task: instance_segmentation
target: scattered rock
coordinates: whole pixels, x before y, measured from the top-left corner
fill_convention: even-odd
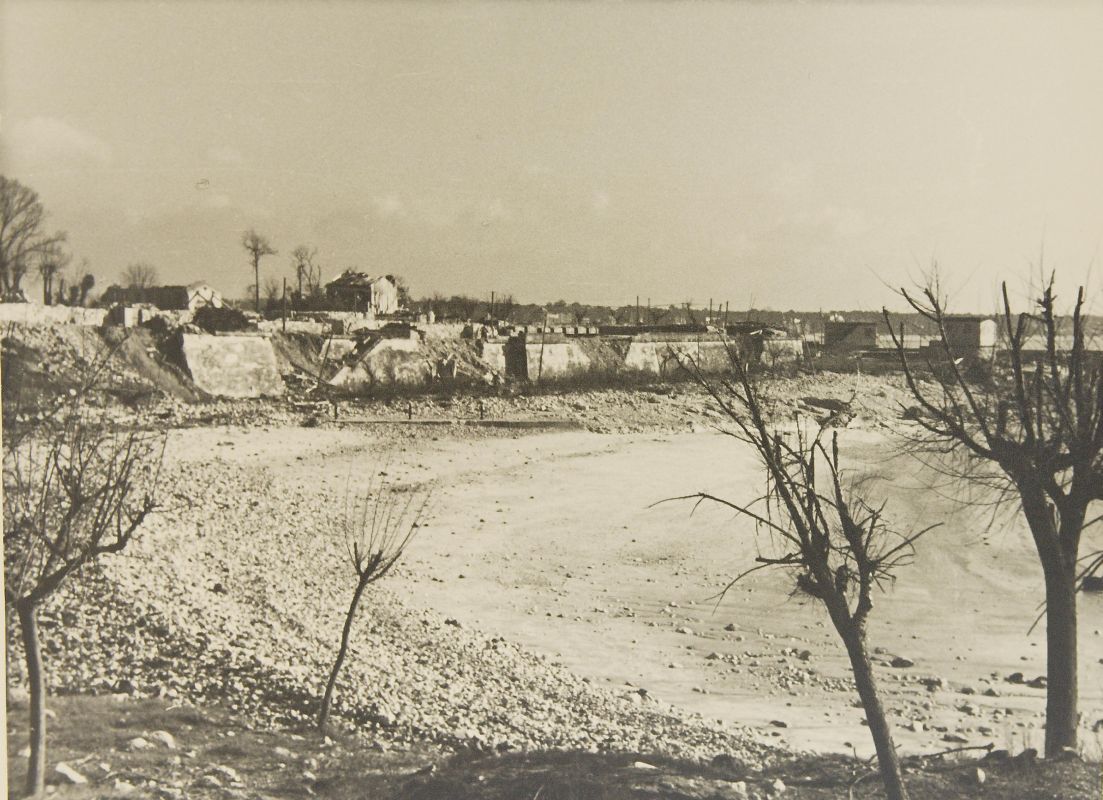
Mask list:
[[[147,734],[150,740],[160,744],[166,748],[174,750],[177,747],[175,739],[171,734],[163,730],[158,730]]]
[[[978,786],[986,783],[987,777],[985,770],[977,766],[974,771],[973,777],[974,781]]]
[[[64,762],[59,762],[55,765],[54,772],[66,783],[76,785],[88,784],[88,779],[73,767]]]
[[[1026,748],[1012,759],[1017,763],[1024,764],[1032,764],[1037,760],[1038,752],[1035,748]]]
[[[733,781],[729,785],[726,796],[732,800],[749,800],[750,796],[746,781]]]
[[[151,742],[141,736],[135,737],[127,741],[126,748],[128,751],[135,752],[153,749],[154,746]]]
[[[716,768],[731,770],[739,770],[744,769],[744,765],[735,757],[728,753],[720,753],[712,758],[711,765]]]
[[[896,656],[890,661],[890,665],[895,668],[909,668],[914,666],[914,662],[906,657]]]
[[[213,765],[207,769],[206,774],[220,777],[231,783],[240,783],[241,781],[239,774],[233,768],[222,765]]]

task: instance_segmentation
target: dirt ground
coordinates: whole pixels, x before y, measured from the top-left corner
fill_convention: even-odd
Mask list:
[[[49,796],[70,800],[198,798],[205,800],[268,800],[315,797],[330,800],[389,798],[396,800],[514,800],[521,797],[560,800],[764,800],[781,797],[795,800],[876,799],[884,796],[870,764],[843,756],[819,756],[781,762],[765,770],[750,769],[736,761],[694,762],[645,753],[596,753],[551,751],[502,755],[461,754],[445,759],[430,749],[383,750],[366,747],[353,736],[322,740],[313,730],[256,731],[223,709],[116,696],[55,698],[50,706],[59,720],[52,733],[51,753],[86,783],[50,782]],[[1099,796],[1099,767],[1074,759],[1042,762],[994,754],[981,758],[905,759],[904,772],[912,800],[1091,800]],[[8,757],[9,777],[13,790],[22,784],[25,759]],[[25,742],[24,717],[14,717],[13,738]],[[188,786],[186,794],[167,789],[174,785]]]
[[[793,592],[793,575],[758,573],[717,598],[727,581],[751,564],[757,551],[753,526],[722,510],[655,501],[701,490],[747,501],[761,488],[754,460],[733,439],[714,433],[604,435],[582,432],[457,437],[447,425],[416,432],[351,426],[346,428],[194,429],[175,433],[169,449],[172,459],[265,464],[280,480],[307,487],[362,486],[370,469],[384,468],[397,480],[436,482],[432,516],[407,553],[408,576],[389,585],[409,603],[446,613],[463,625],[501,636],[555,659],[599,685],[637,689],[712,719],[759,726],[774,738],[802,751],[871,753],[871,744],[847,676],[844,654],[820,609]],[[990,743],[1013,752],[1041,745],[1045,689],[1028,684],[1045,673],[1044,621],[1028,636],[1043,591],[1029,538],[1016,518],[989,528],[985,508],[966,508],[952,498],[954,487],[929,488],[930,478],[882,433],[858,430],[844,434],[844,458],[879,475],[893,517],[902,529],[944,523],[920,542],[915,566],[903,570],[894,589],[877,600],[871,631],[883,687],[902,751],[911,754]],[[1081,600],[1081,691],[1085,752],[1098,758],[1099,739],[1090,726],[1103,717],[1101,597],[1088,595]],[[912,666],[889,667],[894,656],[909,660]]]

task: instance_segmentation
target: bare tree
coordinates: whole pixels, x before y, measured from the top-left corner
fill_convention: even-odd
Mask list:
[[[146,262],[136,262],[128,265],[121,273],[121,277],[124,287],[133,289],[144,290],[157,285],[159,280],[157,269],[152,265]]]
[[[38,270],[42,279],[43,289],[43,305],[52,305],[54,282],[55,278],[65,270],[72,261],[72,255],[65,250],[62,239],[48,243],[38,252]]]
[[[344,541],[349,561],[355,576],[355,586],[345,619],[339,648],[326,685],[319,712],[319,728],[322,733],[326,732],[338,675],[346,658],[352,629],[361,599],[368,586],[385,577],[401,558],[407,545],[415,534],[428,503],[431,491],[427,488],[394,486],[387,481],[385,469],[373,476],[363,497],[350,508],[346,508],[343,524]]]
[[[516,303],[513,294],[506,294],[501,297],[497,304],[497,309],[496,313],[498,318],[504,321],[510,321],[515,309]]]
[[[306,297],[315,294],[320,283],[320,268],[316,263],[318,253],[316,248],[309,247],[305,245],[299,245],[291,252],[292,262],[296,277],[298,295],[300,302]]]
[[[79,298],[79,306],[85,306],[89,294],[95,285],[95,279],[93,274],[89,272],[84,272],[80,281],[79,288],[80,293]],[[87,266],[86,260],[82,266]]]
[[[154,498],[163,449],[163,439],[145,433],[122,430],[86,419],[82,391],[38,429],[4,443],[4,522],[5,600],[17,615],[23,645],[30,699],[30,756],[26,781],[26,796],[39,796],[44,788],[46,758],[45,671],[37,624],[38,609],[68,580],[101,555],[123,551],[155,506]]]
[[[459,319],[470,321],[474,319],[476,315],[480,301],[476,298],[464,295],[454,295],[449,299],[448,304]]]
[[[1103,497],[1103,373],[1099,359],[1088,352],[1083,287],[1079,289],[1071,318],[1062,319],[1056,311],[1052,275],[1029,313],[1013,313],[1005,283],[999,320],[1000,342],[988,363],[979,363],[975,353],[964,352],[946,332],[953,323],[935,276],[916,294],[900,290],[913,309],[938,331],[927,366],[934,378],[933,384],[920,382],[904,348],[903,328],[890,331],[918,412],[912,415],[922,432],[912,443],[917,452],[936,459],[937,467],[969,485],[995,491],[996,503],[1016,498],[1031,533],[1044,578],[1047,654],[1046,756],[1054,756],[1076,748],[1078,735],[1077,591],[1086,571],[1077,572],[1082,531],[1099,518],[1088,521],[1089,506]]]
[[[754,448],[767,474],[767,492],[757,501],[743,505],[705,492],[673,499],[717,503],[753,520],[777,544],[781,555],[758,555],[757,564],[730,581],[723,593],[749,574],[771,566],[798,571],[798,582],[822,603],[845,646],[875,748],[888,800],[906,800],[907,793],[890,727],[880,699],[867,644],[867,620],[873,608],[873,591],[894,580],[894,570],[912,561],[914,541],[931,528],[907,536],[894,530],[884,515],[885,503],[873,503],[864,496],[862,484],[844,481],[836,432],[831,435],[829,447],[825,442],[826,429],[822,426],[809,435],[799,428],[789,435],[770,429],[759,394],[743,362],[732,351],[733,377],[716,385],[705,379],[697,366],[690,361],[690,371],[736,428],[729,434]]]
[[[272,247],[267,238],[257,233],[253,228],[242,235],[242,245],[249,255],[254,272],[254,281],[253,285],[255,296],[255,311],[260,314],[260,292],[261,286],[259,274],[260,259],[267,255],[274,255],[279,252]]]
[[[269,276],[264,280],[263,287],[263,294],[265,301],[265,308],[271,310],[281,299],[283,288],[281,280],[273,276]]]
[[[45,234],[44,227],[46,213],[37,193],[16,180],[0,175],[0,289],[6,297],[19,295],[21,291],[21,281],[32,266],[32,261],[46,249],[65,240],[66,236],[63,232]]]

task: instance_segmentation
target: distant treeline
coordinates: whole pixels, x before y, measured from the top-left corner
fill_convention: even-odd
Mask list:
[[[499,319],[521,325],[562,325],[699,324],[710,322],[717,325],[748,321],[759,322],[807,336],[823,334],[824,321],[833,317],[851,321],[872,321],[880,324],[880,333],[888,334],[881,311],[813,311],[754,309],[725,312],[721,309],[704,307],[690,305],[648,306],[625,305],[619,306],[591,305],[561,300],[543,305],[518,303],[508,295],[494,300],[458,295],[448,297],[437,295],[412,302],[411,310],[419,314],[428,314],[430,309],[438,321],[456,321]],[[895,328],[904,323],[907,333],[932,335],[935,331],[918,314],[889,313]]]

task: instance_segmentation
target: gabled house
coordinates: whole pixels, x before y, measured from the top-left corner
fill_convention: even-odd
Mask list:
[[[847,321],[836,319],[825,321],[824,326],[824,338],[823,343],[826,350],[842,352],[865,350],[874,350],[878,348],[877,333],[878,323],[874,321]]]
[[[362,272],[349,269],[325,285],[325,295],[335,309],[359,311],[383,315],[397,313],[400,309],[397,280],[391,275],[374,277]]]
[[[99,301],[101,305],[121,305],[128,306],[144,304],[153,306],[161,310],[195,311],[204,306],[219,308],[223,305],[222,296],[217,290],[204,282],[198,282],[186,286],[124,287],[113,285],[104,292]]]

